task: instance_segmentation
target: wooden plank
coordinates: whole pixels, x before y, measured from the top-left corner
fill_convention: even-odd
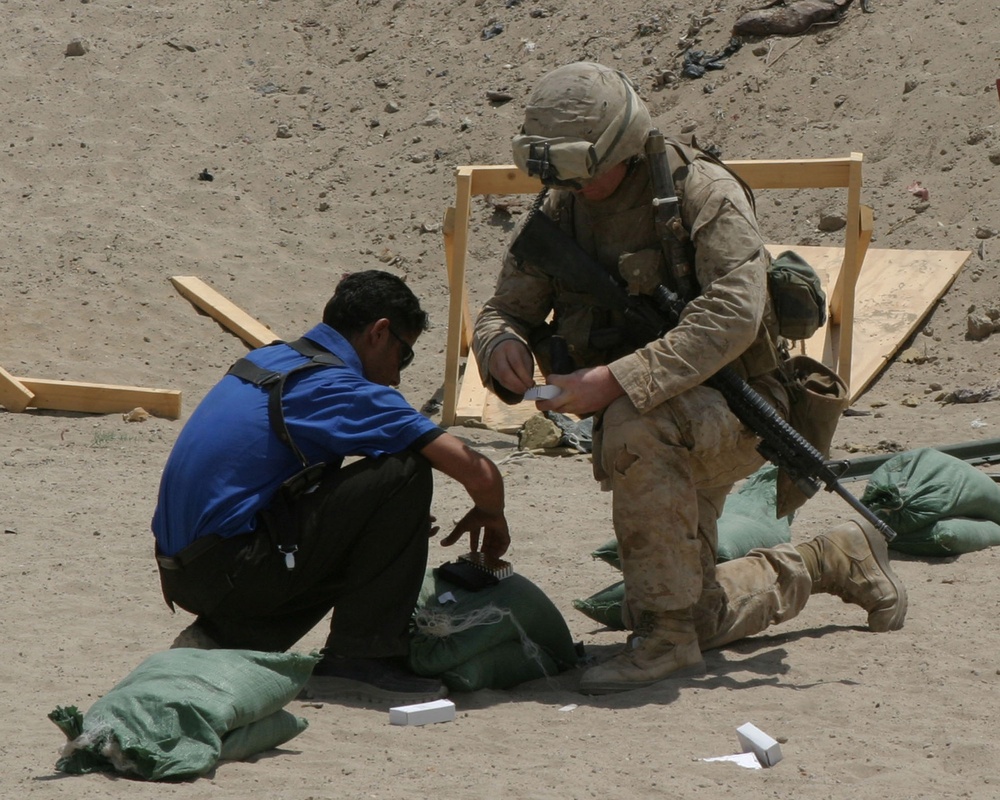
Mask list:
[[[181,411],[181,391],[64,381],[17,378],[35,396],[31,403],[34,408],[89,413],[125,413],[140,406],[153,415],[170,419],[179,419]]]
[[[726,165],[730,167],[753,188],[819,188],[848,187],[851,169],[861,160],[860,154],[855,153],[848,157],[814,159],[760,160],[726,160]],[[528,176],[512,165],[470,165],[456,168],[456,175],[467,176],[471,181],[471,195],[495,194],[537,193],[543,187],[539,180]]]
[[[19,413],[24,411],[31,403],[35,395],[29,390],[17,379],[0,366],[0,404],[10,412]]]
[[[469,219],[471,211],[471,197],[472,175],[467,168],[458,168],[456,182],[456,200],[444,246],[451,251],[446,257],[450,267],[448,327],[446,341],[446,363],[442,410],[442,425],[446,427],[454,424],[460,388],[459,375],[463,339],[467,335],[463,313],[467,306],[467,295],[465,271],[468,248]]]
[[[492,394],[484,387],[479,375],[478,362],[474,353],[470,349],[458,393],[454,417],[451,424],[461,425],[467,422],[477,422],[485,419],[484,409],[489,398]]]
[[[260,347],[281,338],[269,328],[256,320],[197,277],[187,276],[175,276],[170,279],[177,290],[194,305],[217,321],[227,329],[237,335],[251,347]]]
[[[754,189],[832,188],[849,186],[852,171],[862,162],[862,155],[854,152],[850,157],[817,159],[761,160],[728,160],[724,163],[731,168]]]

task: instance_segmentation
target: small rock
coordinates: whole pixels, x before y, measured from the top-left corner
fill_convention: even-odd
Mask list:
[[[906,94],[910,93],[916,89],[919,86],[919,82],[915,79],[910,78],[906,80],[904,84],[904,89],[903,93]]]
[[[151,417],[150,413],[141,407],[137,407],[122,415],[124,421],[129,422],[145,422]]]
[[[990,336],[994,331],[994,322],[987,314],[975,313],[967,316],[967,334],[968,338],[976,341],[982,340]]]
[[[996,231],[992,230],[992,229],[980,226],[976,228],[975,234],[976,238],[981,239],[988,239],[993,237],[996,235]]]
[[[287,124],[282,123],[277,126],[276,137],[278,138],[285,139],[292,138],[293,134],[292,134],[290,126]]]
[[[504,27],[502,23],[495,23],[483,29],[481,36],[482,40],[489,40],[499,35],[504,31]]]
[[[89,45],[87,41],[81,38],[75,38],[68,43],[65,52],[65,56],[70,57],[77,57],[86,55],[89,51]]]
[[[834,101],[834,105],[837,109],[844,104],[848,99],[846,95],[839,95]]]
[[[833,214],[825,213],[821,215],[817,226],[820,231],[827,232],[835,232],[843,229],[847,224],[845,215],[839,213]]]
[[[519,433],[518,449],[523,450],[531,450],[552,448],[557,447],[562,437],[562,431],[555,423],[542,414],[536,414],[526,420]]]
[[[424,119],[421,124],[425,126],[438,126],[443,124],[440,113],[438,109],[432,109]]]
[[[388,113],[397,113],[400,109],[399,105],[393,101],[390,101],[385,104],[384,111]]]

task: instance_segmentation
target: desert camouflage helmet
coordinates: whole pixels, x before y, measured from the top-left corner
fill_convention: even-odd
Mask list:
[[[627,77],[619,71],[591,62],[577,62],[557,68],[542,77],[529,98],[521,131],[512,141],[515,164],[523,171],[539,177],[548,185],[579,187],[582,182],[598,176],[617,164],[643,151],[646,136],[652,126],[648,110]]]

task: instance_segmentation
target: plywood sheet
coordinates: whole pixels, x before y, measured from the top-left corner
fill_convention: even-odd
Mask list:
[[[967,251],[877,249],[869,249],[855,289],[853,339],[854,344],[850,382],[852,400],[857,399],[885,367],[912,334],[951,284],[971,254]],[[843,250],[839,248],[795,246],[795,250],[817,269],[828,292],[839,274]],[[836,329],[823,328],[805,344],[805,353],[825,363],[832,363],[831,352],[837,352]],[[768,246],[774,255],[787,247]]]

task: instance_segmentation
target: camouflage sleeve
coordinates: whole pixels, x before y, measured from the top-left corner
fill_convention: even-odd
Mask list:
[[[684,186],[682,217],[695,245],[695,270],[702,293],[688,304],[677,327],[658,339],[609,365],[613,374],[639,411],[648,410],[697,385],[745,352],[754,342],[760,330],[767,303],[767,268],[769,261],[752,206],[740,184],[721,167],[698,159],[692,165]]]
[[[479,365],[480,373],[484,386],[505,399],[503,390],[495,386],[489,372],[489,359],[497,345],[506,339],[516,339],[528,345],[530,332],[544,323],[552,308],[552,289],[549,279],[544,273],[528,264],[522,263],[507,250],[494,293],[481,310],[475,323],[472,347]],[[519,225],[511,240],[521,231]]]

